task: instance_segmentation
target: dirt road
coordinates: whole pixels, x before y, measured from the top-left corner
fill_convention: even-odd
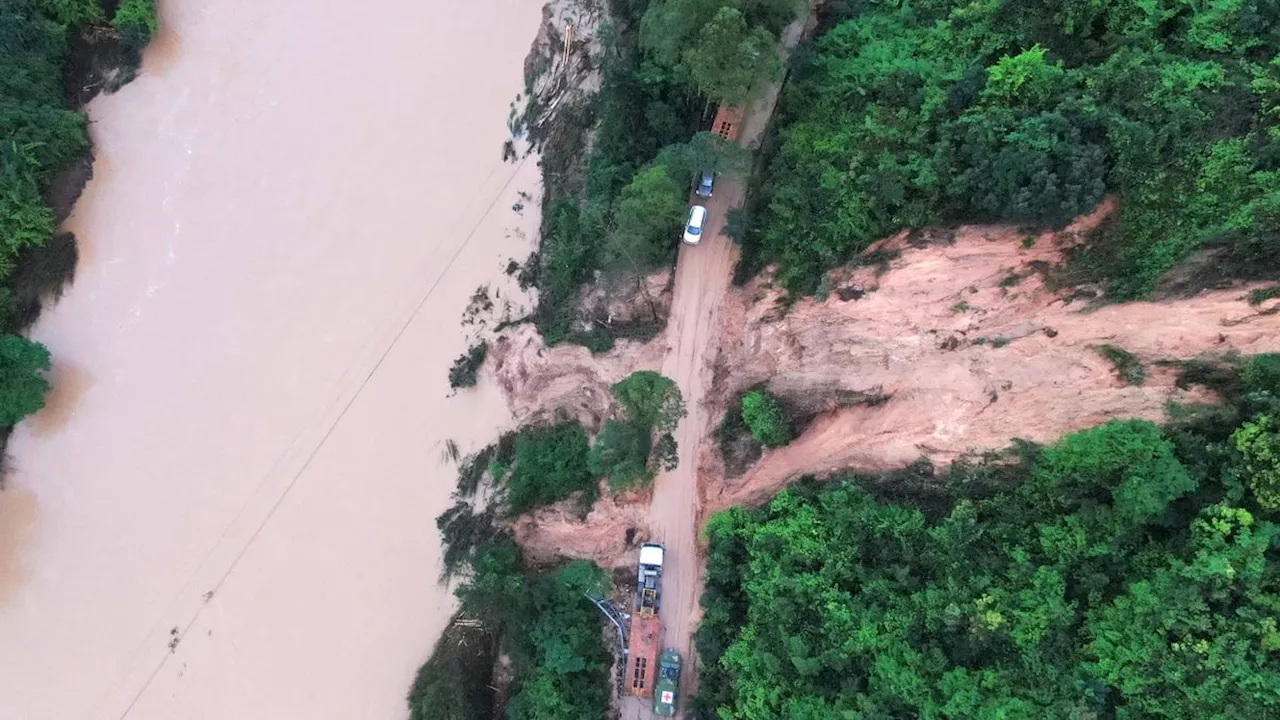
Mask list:
[[[714,358],[709,355],[710,341],[717,329],[719,309],[730,284],[738,249],[723,232],[729,209],[743,205],[745,190],[741,177],[723,177],[718,180],[713,197],[705,202],[709,214],[702,241],[697,246],[681,245],[677,266],[673,304],[666,332],[668,351],[660,372],[676,381],[687,403],[688,414],[676,430],[679,460],[677,469],[656,478],[648,522],[654,540],[667,547],[662,583],[663,646],[677,648],[685,659],[681,682],[682,696],[687,699],[697,691],[696,656],[691,638],[699,620],[703,568],[697,554],[699,512],[696,473],[700,444],[711,429],[703,404]],[[771,83],[746,110],[738,143],[753,149],[762,137],[776,103],[780,83]],[[782,33],[783,62],[800,38],[810,17],[806,12]],[[649,703],[633,699],[624,704],[623,718],[650,718]]]

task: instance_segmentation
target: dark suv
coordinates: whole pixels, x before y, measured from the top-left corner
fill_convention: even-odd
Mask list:
[[[712,196],[715,173],[708,171],[701,171],[696,180],[695,193],[698,197],[705,198],[709,198]]]

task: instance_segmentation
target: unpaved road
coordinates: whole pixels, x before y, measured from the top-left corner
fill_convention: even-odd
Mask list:
[[[57,360],[50,408],[19,428],[9,449],[13,471],[0,498],[0,720],[401,720],[410,679],[452,612],[450,592],[438,586],[439,539],[432,519],[448,505],[455,472],[439,461],[441,440],[455,438],[465,452],[509,421],[496,387],[446,398],[448,365],[466,346],[458,321],[474,288],[495,278],[509,257],[525,258],[530,244],[509,230],[518,221],[537,228],[533,203],[519,219],[510,209],[521,189],[539,197],[535,157],[518,169],[500,159],[509,102],[522,89],[522,61],[540,22],[540,0],[472,0],[445,5],[414,0],[375,0],[357,5],[300,0],[161,0],[162,31],[137,81],[89,108],[99,152],[94,176],[71,221],[83,245],[76,283],[33,331]]]
[[[663,647],[676,647],[685,659],[681,682],[681,694],[686,700],[697,691],[696,656],[691,638],[699,620],[703,568],[698,556],[699,513],[696,471],[700,444],[711,429],[703,405],[714,357],[709,356],[710,341],[717,331],[719,310],[730,284],[738,250],[724,232],[728,209],[743,205],[745,190],[742,179],[724,176],[718,180],[713,197],[705,202],[709,216],[702,240],[697,246],[681,245],[676,272],[673,304],[666,332],[668,352],[660,371],[677,382],[688,407],[688,414],[676,430],[679,460],[677,469],[656,478],[648,520],[653,539],[667,548],[662,584]],[[738,142],[745,147],[754,148],[763,134],[776,103],[780,83],[771,83],[746,110]],[[782,46],[784,61],[800,38],[810,17],[807,12],[783,31]],[[631,698],[624,702],[623,717],[627,719],[652,717],[649,702]]]

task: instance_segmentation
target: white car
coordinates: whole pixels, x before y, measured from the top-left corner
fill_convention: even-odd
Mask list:
[[[695,245],[699,243],[700,239],[707,216],[707,210],[705,206],[699,205],[694,205],[690,209],[683,236],[683,241],[688,244]]]

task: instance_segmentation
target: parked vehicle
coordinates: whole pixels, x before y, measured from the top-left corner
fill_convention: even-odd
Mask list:
[[[645,543],[640,547],[636,595],[630,624],[626,674],[630,679],[632,695],[647,698],[652,697],[659,669],[658,654],[662,633],[662,624],[659,615],[662,569],[664,558],[664,547],[655,543]]]
[[[690,209],[683,236],[683,241],[688,244],[695,245],[699,243],[704,225],[707,217],[707,210],[705,206],[699,205],[694,205]]]
[[[674,717],[678,700],[678,690],[682,660],[679,653],[675,648],[667,648],[661,654],[658,662],[659,670],[653,700],[653,712],[662,717]]]
[[[713,187],[715,176],[714,172],[705,170],[700,172],[696,179],[695,188],[695,194],[699,197],[704,198],[711,198],[713,193]]]
[[[660,600],[660,582],[664,556],[664,549],[662,545],[654,543],[645,543],[640,547],[637,586],[637,597],[636,610],[642,616],[651,616],[657,614]]]

